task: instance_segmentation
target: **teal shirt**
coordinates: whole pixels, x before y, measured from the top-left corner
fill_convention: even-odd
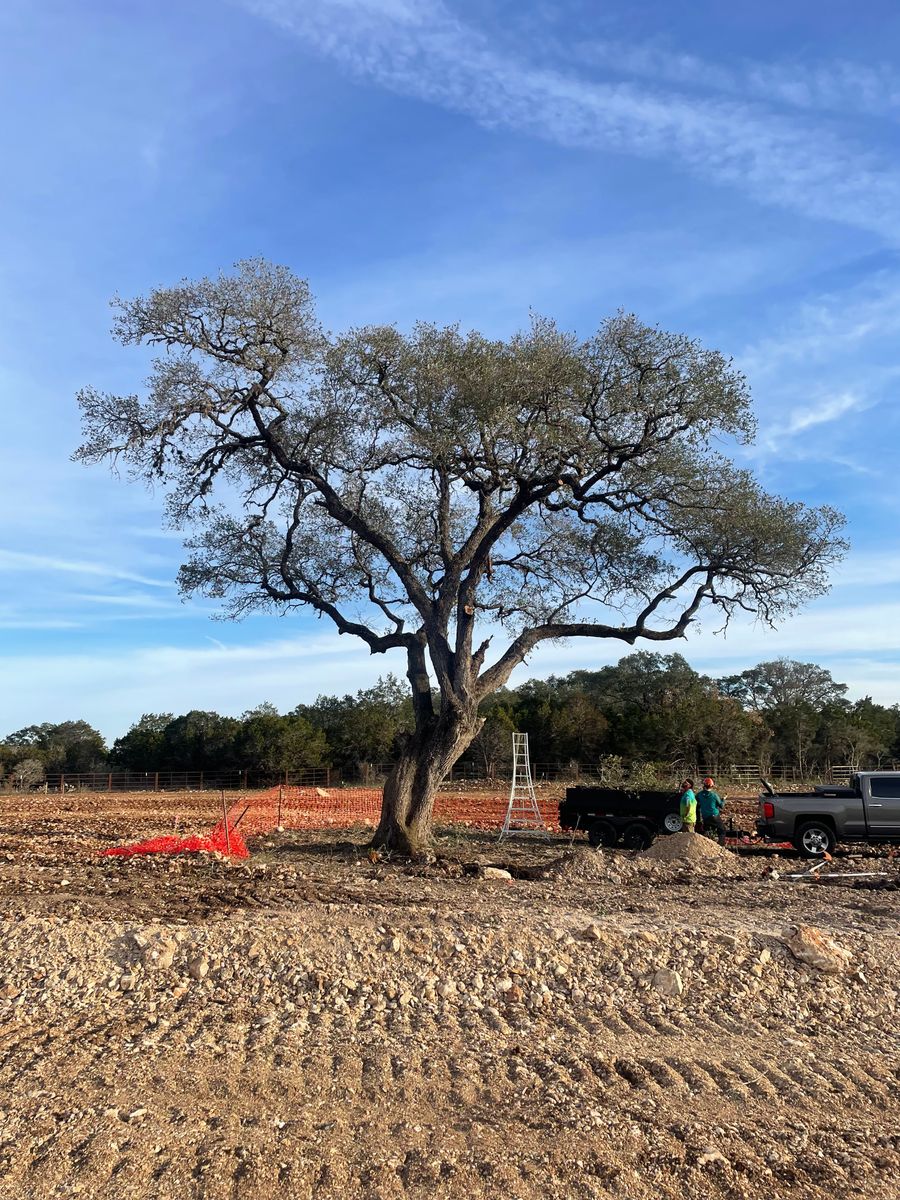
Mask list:
[[[680,815],[683,821],[692,822],[696,820],[696,798],[694,793],[691,789],[687,789],[681,796],[680,801]]]
[[[705,818],[715,817],[719,815],[724,807],[724,803],[718,793],[713,790],[702,789],[698,792],[696,797],[699,807],[701,815]]]

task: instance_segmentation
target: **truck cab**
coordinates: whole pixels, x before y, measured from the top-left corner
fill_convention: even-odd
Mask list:
[[[869,833],[881,836],[900,839],[900,772],[881,773],[871,772],[856,776],[857,786],[864,802]]]

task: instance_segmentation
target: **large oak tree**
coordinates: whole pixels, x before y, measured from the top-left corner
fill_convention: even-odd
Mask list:
[[[840,514],[769,495],[720,448],[753,437],[747,382],[721,354],[620,313],[583,342],[542,317],[507,341],[421,323],[405,334],[392,327],[369,327],[329,336],[318,324],[307,284],[284,268],[253,260],[239,264],[235,273],[152,291],[146,298],[116,302],[115,334],[124,343],[162,347],[143,395],[115,396],[87,388],[79,394],[86,439],[75,456],[87,464],[106,459],[167,488],[170,520],[194,531],[179,579],[182,589],[224,599],[226,615],[308,606],[376,653],[404,652],[416,724],[386,784],[376,843],[415,852],[429,840],[434,790],[479,729],[479,705],[542,642],[575,637],[657,642],[681,638],[705,607],[727,619],[740,609],[771,623],[826,588],[828,567],[843,550]]]

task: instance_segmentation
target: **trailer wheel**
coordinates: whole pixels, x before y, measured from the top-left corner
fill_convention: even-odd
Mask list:
[[[635,822],[625,827],[622,839],[622,846],[630,850],[644,850],[653,842],[654,832],[647,824],[640,822]]]
[[[834,832],[826,823],[817,821],[803,823],[797,830],[793,840],[793,845],[802,856],[808,858],[820,857],[824,854],[830,854],[834,851],[836,839]]]
[[[665,816],[663,823],[666,832],[671,833],[677,833],[683,830],[683,822],[679,812],[673,811]]]
[[[601,819],[592,822],[587,831],[588,841],[593,847],[610,847],[615,846],[618,840],[618,833],[612,823],[606,820]]]

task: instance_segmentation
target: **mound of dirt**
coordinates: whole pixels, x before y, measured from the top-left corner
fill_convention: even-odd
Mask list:
[[[666,862],[678,861],[699,862],[709,859],[729,860],[733,858],[732,852],[706,837],[691,833],[683,832],[660,837],[642,854],[642,858]]]
[[[706,837],[692,833],[684,832],[660,837],[638,857],[644,865],[655,873],[661,872],[667,874],[671,872],[736,877],[743,876],[745,865],[735,853]]]
[[[624,855],[604,852],[600,850],[582,846],[574,848],[551,862],[540,871],[539,878],[571,882],[620,880],[630,873],[631,863]]]

